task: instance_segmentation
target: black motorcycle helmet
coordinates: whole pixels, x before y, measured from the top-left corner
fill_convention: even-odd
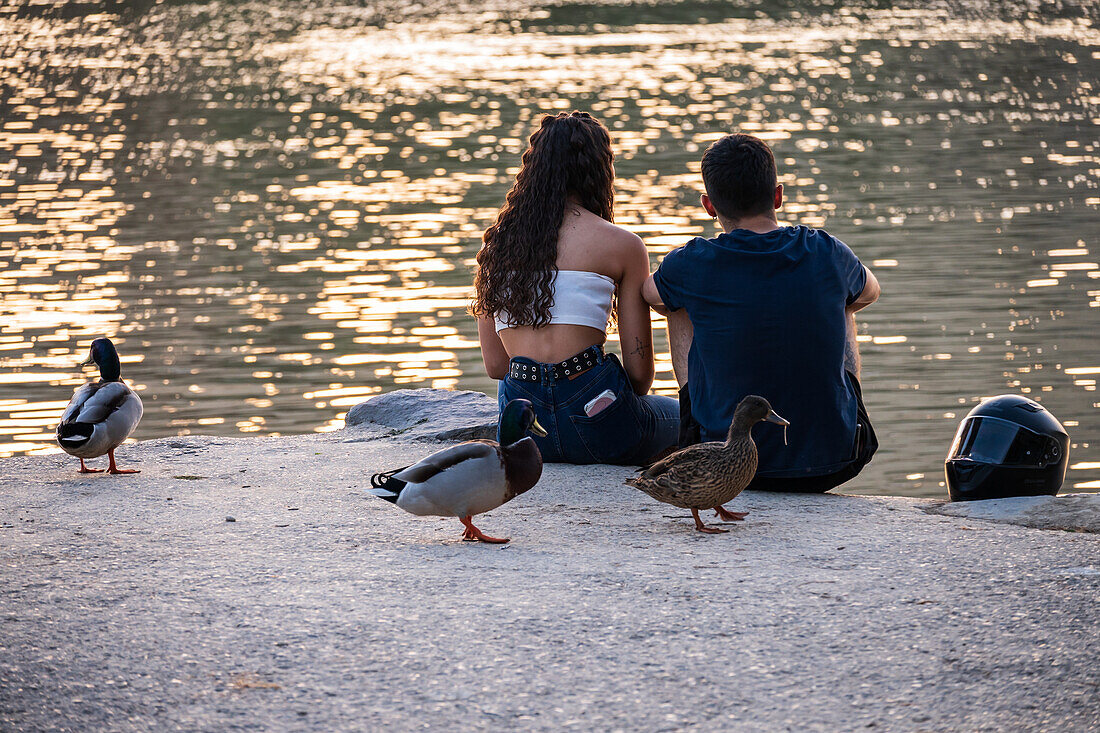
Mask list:
[[[946,460],[945,470],[950,500],[955,501],[980,500],[1006,497],[1056,494],[1064,481],[1069,455],[1069,436],[1056,418],[1038,403],[1018,395],[1001,395],[984,401],[969,412],[960,425]]]

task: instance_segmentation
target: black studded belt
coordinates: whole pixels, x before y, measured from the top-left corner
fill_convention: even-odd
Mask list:
[[[536,382],[541,381],[571,379],[593,367],[601,363],[604,359],[602,346],[594,345],[563,361],[550,364],[514,360],[510,363],[509,378],[519,381]]]

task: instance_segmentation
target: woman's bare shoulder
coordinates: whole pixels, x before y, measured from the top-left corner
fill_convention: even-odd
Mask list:
[[[638,235],[619,225],[604,221],[606,228],[604,236],[608,247],[614,252],[614,256],[621,264],[624,270],[632,268],[636,269],[641,264],[648,275],[648,252],[643,241]]]
[[[641,238],[633,232],[619,225],[613,224],[609,222],[605,222],[613,233],[616,244],[631,250],[644,249],[644,244]]]
[[[624,267],[641,253],[645,253],[645,247],[640,237],[622,226],[607,221],[589,212],[585,212],[568,230],[564,227],[559,243],[559,267],[571,269],[588,269],[610,275],[619,280]],[[604,271],[615,269],[615,274]]]
[[[645,246],[637,235],[630,230],[598,217],[590,211],[584,211],[583,215],[566,231],[562,231],[564,241],[582,240],[586,249],[592,245],[593,241],[622,248],[633,249]]]

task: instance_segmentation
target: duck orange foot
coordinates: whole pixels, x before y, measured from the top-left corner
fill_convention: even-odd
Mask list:
[[[700,518],[698,509],[691,509],[692,514],[695,521],[697,531],[710,534],[728,533],[728,530],[715,527],[710,527],[704,524]]]
[[[84,461],[81,457],[80,462],[80,468],[78,472],[83,474],[103,472],[103,469],[96,469],[88,468],[84,463]]]
[[[106,473],[113,474],[131,474],[141,472],[137,469],[122,469],[118,468],[115,462],[115,458],[112,450],[108,452],[109,460],[109,466]]]
[[[740,521],[744,520],[748,513],[746,512],[730,512],[720,505],[713,508],[719,518],[725,521]]]
[[[493,544],[503,544],[509,542],[511,538],[497,538],[488,536],[484,534],[472,524],[470,515],[468,515],[459,519],[464,526],[465,530],[462,537],[463,541],[478,541]]]

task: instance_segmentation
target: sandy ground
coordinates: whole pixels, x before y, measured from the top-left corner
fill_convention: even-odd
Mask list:
[[[371,471],[406,464],[439,446],[352,431],[288,438],[170,438],[124,447],[119,464],[143,469],[136,476],[77,475],[75,459],[59,456],[0,460],[0,730],[336,730],[503,727],[530,730],[1095,730],[1100,723],[1100,535],[1038,529],[928,513],[935,502],[901,498],[743,494],[729,508],[751,513],[727,535],[698,535],[686,513],[657,503],[622,484],[629,468],[549,466],[537,488],[476,522],[486,533],[513,537],[505,547],[462,543],[458,520],[412,517],[364,492]]]

